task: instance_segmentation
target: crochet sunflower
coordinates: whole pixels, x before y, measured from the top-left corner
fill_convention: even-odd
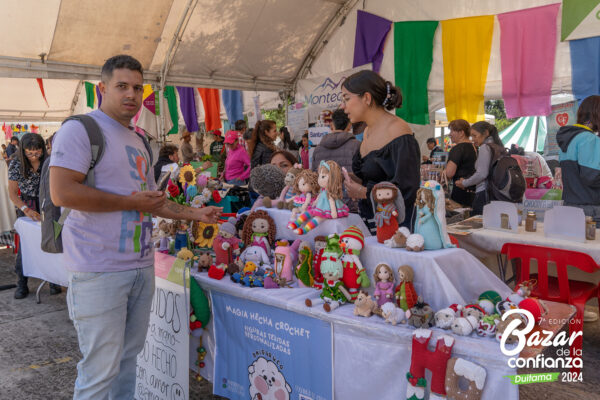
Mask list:
[[[194,168],[190,165],[184,165],[186,166],[182,167],[179,173],[179,182],[183,185],[187,183],[189,185],[194,185],[196,180],[196,174]]]

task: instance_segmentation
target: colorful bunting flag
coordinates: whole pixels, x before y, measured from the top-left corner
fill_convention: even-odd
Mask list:
[[[392,21],[358,9],[357,14],[357,23],[355,35],[354,58],[353,67],[357,67],[369,63],[373,63],[373,71],[379,72],[381,67],[385,42],[388,34],[391,28]]]
[[[220,102],[219,91],[218,89],[198,88],[198,91],[202,99],[205,115],[205,120],[206,130],[209,131],[220,129],[222,126],[220,116]]]
[[[187,130],[190,132],[199,132],[198,120],[196,110],[196,106],[194,94],[194,89],[190,87],[179,87],[178,85],[177,90],[179,94],[180,102],[180,106],[181,112],[185,122]]]
[[[166,100],[172,127],[167,133],[170,134],[174,134],[178,133],[178,123],[179,125],[178,116],[178,111],[177,98],[174,86],[166,86],[164,90],[163,94]]]
[[[85,81],[87,82],[84,82],[86,93],[86,103],[87,107],[92,108],[94,108],[95,98],[95,86],[93,83],[89,82]]]
[[[43,98],[47,106],[48,108],[49,106],[49,105],[46,97],[42,78],[36,78],[37,82],[41,92]]]

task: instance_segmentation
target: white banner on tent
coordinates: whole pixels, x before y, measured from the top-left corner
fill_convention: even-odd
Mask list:
[[[307,104],[308,112],[308,119],[309,123],[313,123],[317,121],[321,112],[324,110],[334,111],[342,103],[341,84],[345,78],[361,70],[371,69],[372,65],[370,63],[359,67],[322,77],[298,80],[298,100]]]
[[[558,160],[559,148],[556,139],[556,135],[560,127],[574,124],[576,120],[577,108],[577,102],[575,101],[559,104],[552,106],[552,113],[547,118],[547,133],[544,148],[544,158],[547,160]]]

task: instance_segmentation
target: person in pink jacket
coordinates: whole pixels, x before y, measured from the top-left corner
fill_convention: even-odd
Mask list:
[[[227,147],[227,155],[225,163],[224,176],[225,180],[227,183],[241,186],[245,184],[250,175],[250,158],[245,148],[239,144],[238,137],[238,132],[229,130],[226,134],[224,142]]]

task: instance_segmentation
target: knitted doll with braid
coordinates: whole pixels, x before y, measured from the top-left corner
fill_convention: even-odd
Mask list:
[[[274,221],[265,210],[258,210],[257,211],[251,212],[244,223],[242,239],[246,248],[253,246],[258,246],[264,249],[266,254],[270,257],[272,252],[271,247],[275,243],[276,226]]]
[[[342,176],[340,166],[334,161],[321,161],[318,171],[318,183],[320,187],[320,191],[313,204],[308,207],[308,210],[300,215],[295,222],[289,222],[288,228],[293,229],[296,234],[300,235],[305,234],[317,226],[326,219],[334,219],[348,216],[349,210],[347,206],[341,200],[343,196],[342,189]]]
[[[340,237],[340,245],[342,252],[341,260],[343,267],[343,281],[351,296],[352,301],[356,300],[360,287],[367,288],[370,286],[370,281],[366,272],[362,265],[359,257],[360,253],[364,246],[364,236],[361,230],[355,226],[351,226],[344,231]]]

